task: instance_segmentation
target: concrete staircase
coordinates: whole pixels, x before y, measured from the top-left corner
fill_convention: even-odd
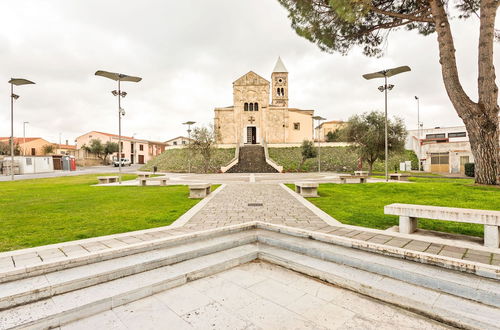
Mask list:
[[[199,278],[208,276],[256,259],[260,259],[399,306],[458,327],[482,329],[500,329],[500,286],[497,278],[493,279],[464,272],[412,261],[344,246],[316,239],[300,230],[267,224],[251,223],[159,240],[147,247],[142,246],[136,250],[128,248],[126,252],[116,249],[118,257],[104,260],[97,252],[87,260],[87,264],[76,266],[70,261],[58,266],[59,270],[53,272],[54,264],[36,268],[35,275],[30,277],[31,269],[26,269],[27,276],[0,284],[0,329],[21,328],[47,328],[56,327],[154,294]],[[457,263],[455,269],[462,269]]]
[[[239,148],[239,159],[237,164],[229,169],[226,173],[274,173],[279,172],[266,162],[264,147],[260,145],[246,145]]]

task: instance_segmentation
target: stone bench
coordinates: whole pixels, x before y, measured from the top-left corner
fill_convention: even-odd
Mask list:
[[[119,176],[101,176],[97,178],[100,185],[101,184],[105,184],[117,182],[119,180]]]
[[[367,171],[354,171],[354,175],[357,176],[368,176],[369,172]]]
[[[145,177],[139,177],[138,180],[138,185],[141,186],[147,186],[147,181],[160,181],[160,186],[165,186],[167,185],[168,177],[167,177],[161,176],[163,177],[151,177],[153,178]]]
[[[389,178],[390,180],[403,181],[408,181],[409,176],[408,174],[396,173],[391,173],[389,174]]]
[[[317,191],[318,187],[318,183],[310,182],[298,182],[296,183],[295,184],[295,191],[304,197],[319,197]]]
[[[442,207],[408,204],[402,204],[397,203],[384,206],[384,213],[390,215],[395,215],[399,216],[399,232],[409,234],[413,232],[417,229],[418,218],[425,218],[438,220],[480,224],[484,225],[484,244],[486,247],[499,248],[500,244],[500,211],[483,210],[473,209]]]
[[[204,198],[210,194],[211,190],[211,184],[209,183],[198,183],[196,184],[191,184],[189,185],[189,189],[190,193],[189,198],[197,199],[200,198]]]
[[[139,179],[146,178],[148,178],[153,174],[149,173],[139,173],[137,174]]]
[[[348,183],[347,182],[347,180],[350,179],[352,180],[353,179],[360,183],[366,183],[367,181],[368,176],[362,176],[358,175],[356,176],[348,174],[346,175],[342,175],[342,173],[339,177],[342,184]]]

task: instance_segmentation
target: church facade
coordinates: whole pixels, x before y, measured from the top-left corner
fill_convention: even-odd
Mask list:
[[[314,110],[306,110],[289,107],[288,82],[288,71],[279,57],[271,76],[271,82],[251,71],[239,78],[233,82],[233,105],[228,107],[215,108],[214,128],[217,132],[217,139],[219,144],[293,144],[300,143],[304,140],[313,140],[313,122]]]

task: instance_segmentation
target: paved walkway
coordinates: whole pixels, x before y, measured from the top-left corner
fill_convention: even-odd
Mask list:
[[[328,224],[282,187],[276,184],[254,183],[256,184],[241,183],[237,184],[229,184],[220,191],[197,213],[183,226],[178,228],[164,227],[90,239],[3,253],[0,253],[0,271],[5,271],[20,267],[39,264],[61,258],[85,255],[92,252],[121,247],[140,242],[173,236],[185,233],[251,221],[262,221],[326,233],[396,247],[482,263],[500,266],[500,252],[494,253],[483,250],[429,242],[422,237],[416,238],[406,238],[396,233],[377,231],[358,227]]]

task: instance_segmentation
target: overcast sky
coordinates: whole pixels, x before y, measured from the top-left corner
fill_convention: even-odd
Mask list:
[[[206,125],[214,120],[213,107],[232,105],[232,81],[251,70],[269,80],[277,57],[281,56],[289,72],[289,106],[315,110],[317,114],[332,120],[347,120],[351,115],[383,108],[383,94],[376,89],[382,81],[365,81],[361,74],[401,65],[409,65],[413,71],[392,78],[390,82],[396,85],[389,96],[389,113],[404,118],[408,128],[417,128],[417,107],[414,96],[419,95],[421,118],[425,127],[463,125],[447,97],[442,81],[435,35],[425,37],[406,31],[392,33],[386,46],[385,56],[381,58],[366,58],[356,48],[347,56],[323,53],[313,44],[295,34],[285,11],[275,0],[185,0],[181,1],[151,0],[75,0],[29,1],[0,1],[0,81],[4,81],[0,102],[0,136],[10,136],[10,93],[7,81],[12,77],[21,77],[35,81],[37,85],[21,86],[14,92],[22,97],[15,104],[14,127],[16,136],[22,136],[23,121],[28,121],[27,136],[39,136],[53,142],[69,140],[71,144],[77,136],[92,130],[118,133],[116,98],[110,92],[117,87],[114,81],[93,75],[96,70],[114,71],[144,77],[140,83],[123,83],[123,88],[128,94],[122,105],[126,112],[123,122],[123,134],[148,139],[163,141],[186,133],[181,123],[190,119]],[[465,21],[455,20],[453,24],[461,81],[470,96],[476,100],[478,23],[476,17]],[[499,48],[496,44],[496,67],[500,66]]]

